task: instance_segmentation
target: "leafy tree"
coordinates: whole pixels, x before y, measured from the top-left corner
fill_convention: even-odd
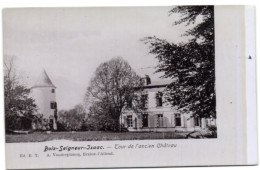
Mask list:
[[[165,92],[167,101],[172,105],[185,112],[191,112],[194,116],[207,117],[216,117],[216,112],[215,107],[216,107],[215,84],[215,63],[214,40],[214,6],[180,6],[173,8],[170,12],[170,14],[178,13],[181,17],[173,23],[176,25],[181,24],[192,25],[194,26],[181,36],[187,36],[191,37],[189,42],[177,44],[171,43],[156,37],[148,37],[144,39],[145,43],[150,45],[150,53],[155,54],[159,62],[157,69],[157,72],[164,72],[163,78],[172,78],[174,81],[167,87]]]
[[[31,123],[37,119],[38,119],[36,115],[34,115],[34,114],[37,109],[33,99],[30,96],[30,89],[23,85],[19,82],[19,78],[17,75],[14,62],[15,58],[14,56],[8,56],[6,55],[4,59],[4,80],[5,112],[5,120],[6,132],[11,131],[19,129],[19,130],[24,129],[31,129]]]
[[[76,130],[81,130],[81,127],[84,120],[86,116],[86,114],[85,110],[82,105],[76,105],[73,109],[67,110],[62,110],[58,112],[58,116],[59,118],[57,123],[58,125],[58,130],[62,130],[61,131],[65,130],[70,131],[68,130],[73,130],[78,131]]]
[[[89,86],[87,89],[86,96],[85,100],[88,105],[89,115],[89,120],[96,130],[105,130],[116,131],[120,130],[120,124],[119,119],[122,113],[122,111],[126,106],[129,101],[133,101],[133,109],[138,110],[140,102],[136,102],[141,97],[138,97],[138,93],[134,93],[141,88],[142,84],[141,78],[136,74],[128,63],[120,57],[116,57],[107,62],[103,63],[96,69],[95,74],[91,81]]]
[[[118,131],[119,129],[118,121],[114,119],[113,118],[109,113],[111,113],[107,110],[109,109],[109,105],[105,103],[106,104],[102,104],[101,102],[93,102],[89,108],[89,112],[87,118],[84,122],[82,128],[83,130],[98,131]]]

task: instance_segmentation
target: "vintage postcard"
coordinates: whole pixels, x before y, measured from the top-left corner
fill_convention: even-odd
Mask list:
[[[139,167],[195,166],[218,165],[247,165],[257,164],[255,74],[255,27],[254,8],[243,6],[168,6],[162,7],[45,8],[9,8],[3,10],[3,42],[4,98],[6,145],[6,164],[8,169],[76,168]]]

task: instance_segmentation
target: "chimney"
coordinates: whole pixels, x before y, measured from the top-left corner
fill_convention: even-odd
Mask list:
[[[145,75],[146,81],[146,85],[147,85],[151,84],[151,80],[149,76],[147,75]]]
[[[146,76],[142,78],[144,83],[144,85],[148,85],[151,84],[151,80],[149,76],[148,75],[144,75]]]

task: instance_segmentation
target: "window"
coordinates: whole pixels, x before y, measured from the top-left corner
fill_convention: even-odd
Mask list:
[[[132,99],[127,99],[127,108],[132,108]]]
[[[57,107],[56,102],[51,102],[50,105],[51,109],[56,109]]]
[[[163,127],[163,114],[158,114],[157,116],[158,120],[157,118],[157,123],[158,127]]]
[[[120,107],[119,106],[115,106],[114,108],[114,112],[117,113],[121,112],[120,111]]]
[[[181,126],[181,115],[179,114],[175,114],[175,125],[177,126]]]
[[[55,89],[53,89],[52,88],[51,93],[55,93]]]
[[[158,92],[156,95],[156,103],[157,107],[159,107],[163,105],[162,98],[162,94],[163,96],[162,92]]]
[[[148,127],[148,114],[143,114],[143,120],[142,118],[143,123],[142,121],[143,124],[143,127]]]
[[[200,121],[199,117],[195,117],[194,120],[194,125],[196,126],[200,126]]]
[[[142,108],[148,108],[148,94],[145,94],[141,96]]]
[[[133,127],[133,124],[132,115],[128,115],[130,116],[127,116],[127,126],[129,127]]]

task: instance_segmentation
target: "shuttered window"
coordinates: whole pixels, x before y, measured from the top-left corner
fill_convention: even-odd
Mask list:
[[[164,118],[163,120],[163,114],[158,114],[157,117],[157,126],[159,127],[163,127],[163,122]]]
[[[127,126],[129,127],[133,127],[133,122],[132,115],[128,115],[130,116],[127,116]]]
[[[144,94],[141,96],[142,108],[148,108],[148,94]]]
[[[200,126],[200,121],[199,117],[195,117],[194,120],[194,126]]]
[[[175,114],[175,126],[181,126],[181,114]]]
[[[162,92],[158,92],[156,95],[156,105],[157,107],[161,107],[163,105],[162,98],[163,95]]]
[[[127,108],[132,108],[132,99],[127,99]]]
[[[123,126],[126,127],[128,127],[127,122],[127,117],[125,116],[123,116],[123,120],[124,122]]]

